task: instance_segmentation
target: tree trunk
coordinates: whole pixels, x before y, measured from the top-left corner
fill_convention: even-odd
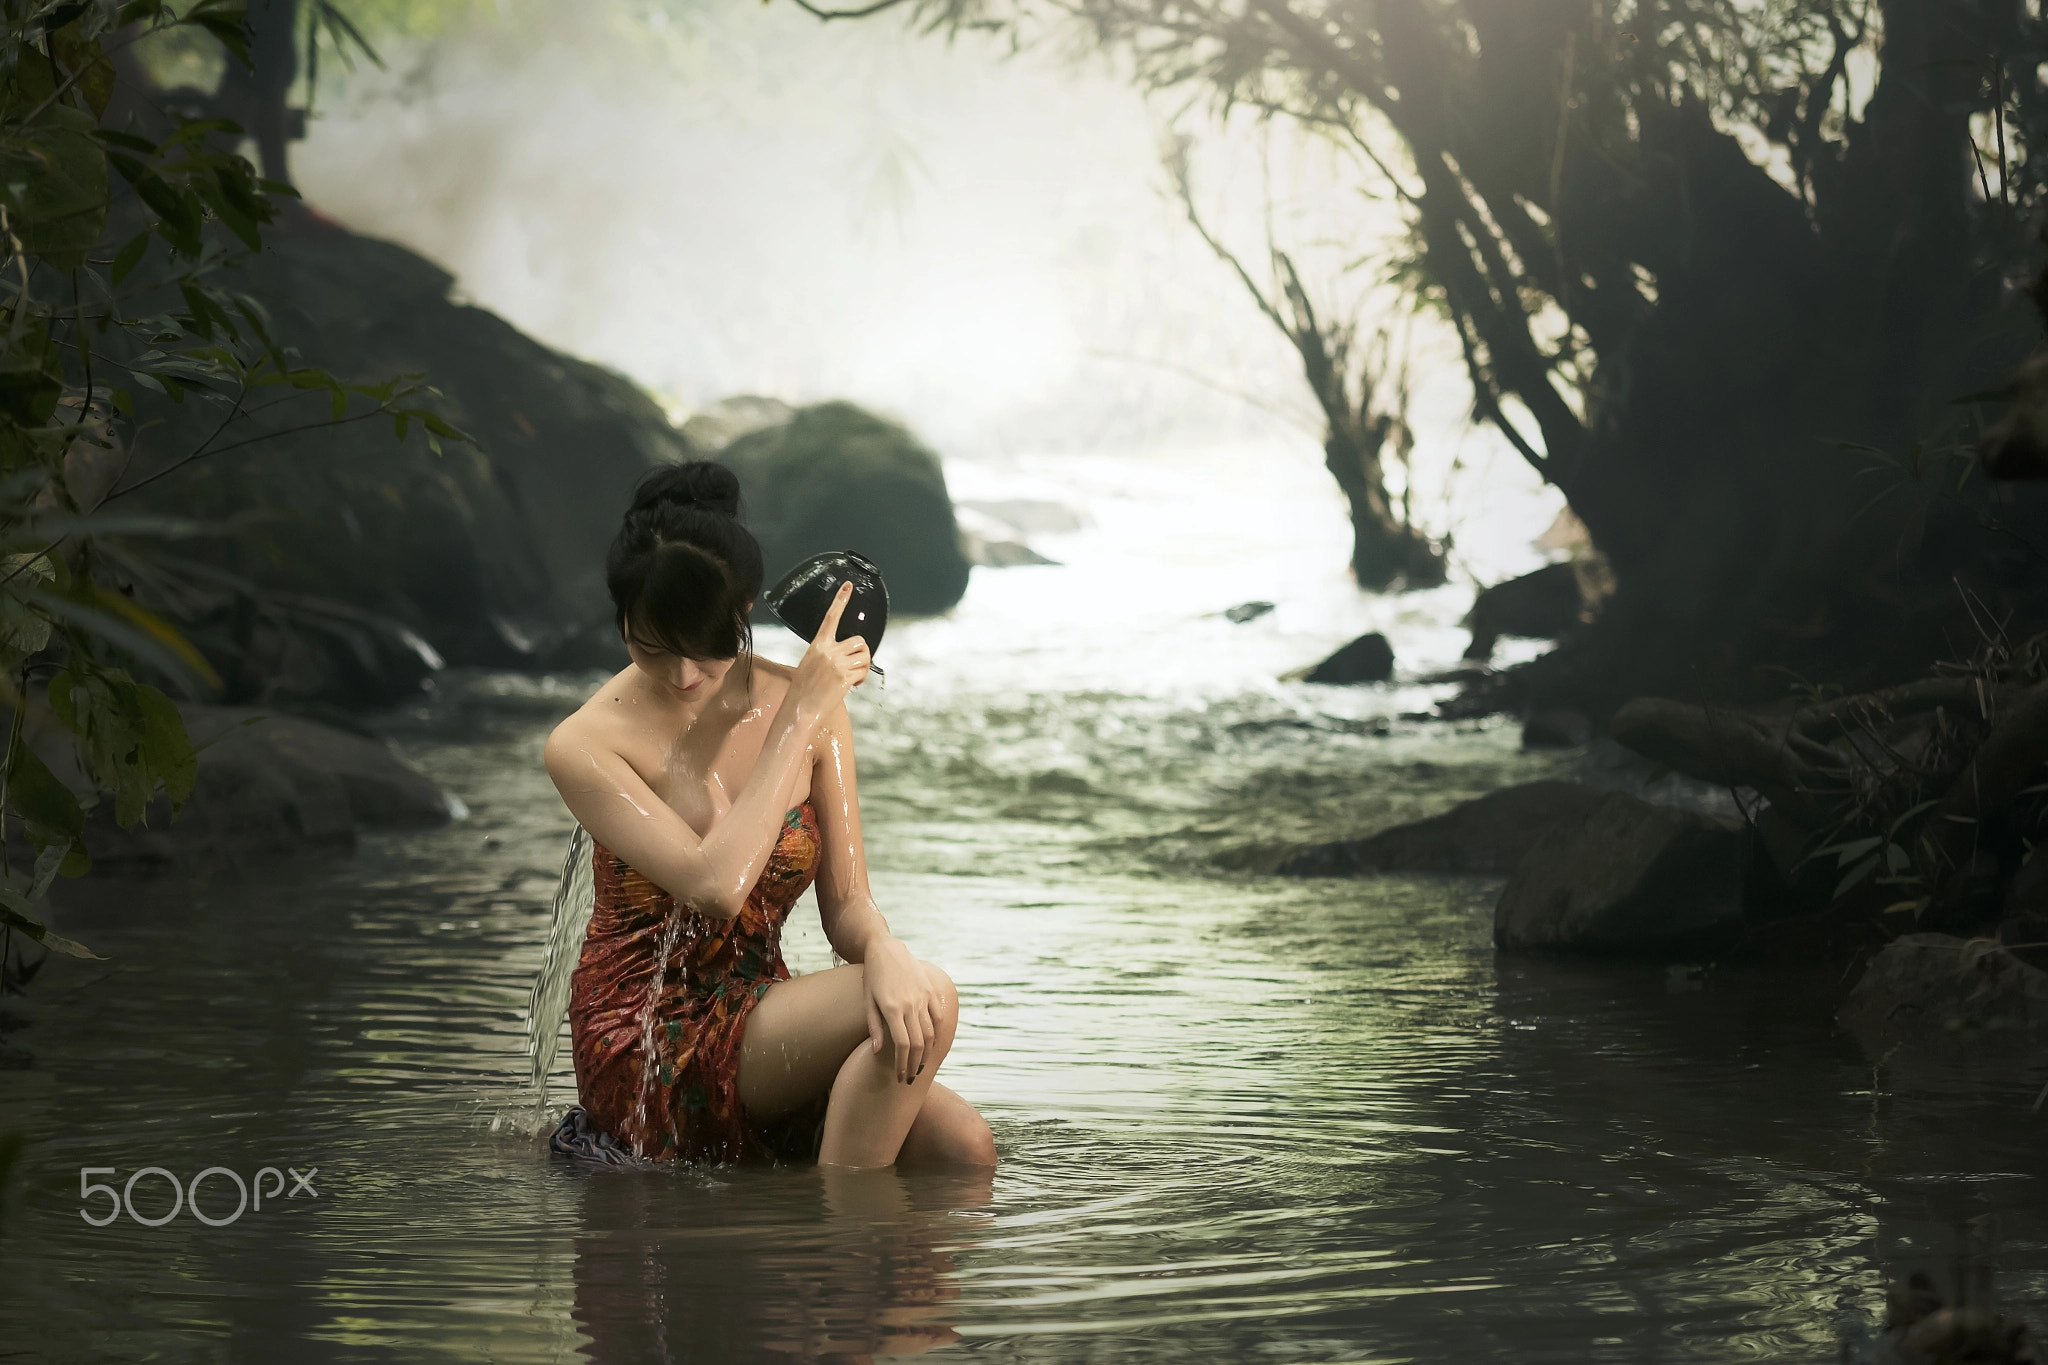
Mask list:
[[[248,0],[247,10],[252,66],[245,67],[231,56],[214,101],[220,113],[241,123],[258,148],[264,177],[290,184],[288,144],[304,136],[303,111],[291,108],[289,98],[297,73],[297,0]]]
[[[1363,441],[1333,425],[1325,444],[1325,464],[1346,499],[1353,532],[1351,567],[1361,588],[1381,592],[1399,583],[1408,588],[1435,587],[1445,582],[1446,572],[1441,549],[1396,515],[1386,494],[1380,454],[1395,419],[1382,415],[1366,419]]]

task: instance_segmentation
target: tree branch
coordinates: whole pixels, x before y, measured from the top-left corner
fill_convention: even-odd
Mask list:
[[[889,9],[906,2],[906,0],[877,0],[864,7],[848,10],[824,10],[805,0],[794,0],[798,7],[822,21],[863,18]]]

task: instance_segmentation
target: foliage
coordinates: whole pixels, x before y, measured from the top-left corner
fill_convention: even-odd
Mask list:
[[[172,29],[205,36],[238,62],[248,56],[243,11],[229,0],[203,0],[177,9],[161,0],[0,0],[0,476],[0,694],[13,713],[0,778],[0,926],[56,950],[91,955],[45,927],[39,905],[55,875],[79,876],[89,868],[82,841],[89,808],[106,799],[123,828],[142,820],[159,791],[175,813],[196,777],[195,753],[166,687],[194,695],[218,684],[208,661],[169,623],[135,603],[105,567],[110,551],[192,535],[205,528],[167,517],[124,516],[109,506],[126,494],[206,458],[279,434],[274,408],[306,427],[390,417],[400,437],[418,422],[435,442],[461,435],[418,401],[430,393],[416,376],[377,384],[346,384],[273,342],[262,306],[210,279],[240,253],[257,250],[289,187],[262,180],[235,148],[242,130],[222,120],[171,117],[161,137],[111,125],[119,47]],[[207,410],[206,436],[192,447],[137,459],[153,424],[135,420],[138,393]],[[69,737],[85,798],[47,763],[27,732],[46,725]],[[31,872],[16,869],[8,837],[19,830],[35,853]]]

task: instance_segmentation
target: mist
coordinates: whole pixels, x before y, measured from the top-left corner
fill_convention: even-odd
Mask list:
[[[1196,186],[1205,218],[1257,272],[1270,229],[1336,305],[1358,309],[1362,336],[1388,326],[1411,337],[1415,353],[1416,515],[1434,530],[1456,530],[1464,564],[1483,578],[1521,569],[1557,503],[1494,435],[1473,427],[1464,379],[1447,338],[1397,309],[1370,257],[1395,245],[1400,221],[1333,145],[1241,118],[1230,123],[1149,101],[1103,59],[1069,60],[1053,45],[1015,55],[991,41],[921,37],[890,20],[824,25],[788,5],[711,6],[682,16],[607,2],[574,8],[510,3],[430,39],[380,42],[387,68],[328,75],[294,171],[310,203],[356,230],[397,240],[447,266],[463,294],[551,345],[623,371],[681,415],[730,393],[766,393],[797,402],[846,397],[908,422],[950,461],[1000,468],[1049,454],[1161,455],[1207,445],[1241,450],[1247,489],[1270,460],[1320,462],[1320,421],[1291,349],[1188,223],[1162,168],[1162,148],[1177,132],[1195,135]],[[1342,543],[1335,487],[1307,515]]]

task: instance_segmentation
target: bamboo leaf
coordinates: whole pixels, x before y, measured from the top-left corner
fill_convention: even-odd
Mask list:
[[[151,233],[144,231],[134,235],[115,257],[112,267],[112,281],[118,286],[141,263],[146,254]]]
[[[79,943],[51,930],[37,918],[19,892],[0,887],[0,923],[8,924],[34,941],[51,950],[82,959],[99,961],[105,959]]]

